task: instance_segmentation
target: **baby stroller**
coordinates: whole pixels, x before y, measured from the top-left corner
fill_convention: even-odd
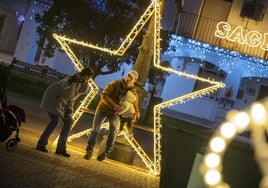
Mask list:
[[[9,105],[4,109],[0,110],[0,142],[3,142],[7,140],[15,130],[15,138],[9,139],[6,144],[6,149],[9,151],[14,151],[17,147],[17,143],[20,142],[19,133],[19,127],[21,126],[21,122],[24,122],[25,124],[25,114],[24,110],[14,105]]]
[[[8,151],[12,151],[16,149],[18,141],[19,142],[20,142],[19,133],[19,128],[22,122],[26,123],[25,122],[25,114],[24,110],[14,105],[7,105],[7,89],[8,75],[12,67],[12,65],[15,60],[15,57],[12,62],[10,66],[4,66],[6,65],[0,63],[0,142],[4,142],[5,141],[10,137],[14,130],[15,132],[16,130],[15,138],[9,139],[6,144],[6,148]]]

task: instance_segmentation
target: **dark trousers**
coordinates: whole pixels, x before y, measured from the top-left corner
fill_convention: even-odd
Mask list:
[[[59,123],[60,121],[60,116],[52,113],[48,113],[50,118],[50,121],[40,137],[37,146],[44,146],[44,147],[48,144],[48,140],[51,135]],[[66,151],[66,143],[71,129],[72,123],[73,121],[71,117],[68,117],[63,120],[63,122],[64,124],[61,130],[57,145],[56,151],[62,152],[60,151]]]
[[[132,130],[132,120],[133,119],[129,118],[120,117],[120,130],[123,130],[125,124],[127,124],[127,128],[130,130]]]

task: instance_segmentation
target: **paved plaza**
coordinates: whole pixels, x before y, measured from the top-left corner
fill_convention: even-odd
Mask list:
[[[19,95],[15,93],[8,93],[8,104],[14,104],[24,109],[26,113],[26,123],[21,125],[20,132],[21,142],[19,142],[17,148],[12,152],[7,151],[5,147],[6,142],[0,142],[0,187],[6,188],[19,187],[17,188],[42,187],[59,187],[100,188],[155,188],[159,187],[159,177],[150,174],[148,170],[136,154],[134,165],[128,165],[109,159],[100,162],[96,160],[97,153],[94,154],[91,160],[85,160],[83,157],[85,150],[87,135],[77,139],[68,144],[68,151],[72,157],[67,158],[60,156],[54,154],[56,146],[52,143],[57,136],[58,130],[54,132],[48,146],[49,153],[43,153],[35,150],[36,143],[48,120],[48,116],[38,108],[41,101],[24,96]],[[88,121],[85,116],[81,121]]]

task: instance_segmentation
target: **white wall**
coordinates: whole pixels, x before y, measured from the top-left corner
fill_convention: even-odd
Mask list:
[[[35,21],[34,18],[34,14],[39,13],[40,13],[46,8],[42,5],[39,6],[34,4],[34,0],[32,2],[27,10],[25,17],[25,20],[23,24],[18,42],[15,50],[14,55],[17,59],[18,60],[32,64],[34,64],[34,61],[37,50],[37,46],[36,41],[38,37],[37,32],[36,34],[36,29],[38,25]]]
[[[240,99],[236,99],[235,109],[242,109],[254,102],[258,96],[259,92],[258,92],[261,86],[261,85],[266,86],[268,87],[268,79],[246,77],[242,77],[244,78],[241,78],[241,81],[239,89],[243,91],[243,97]],[[250,89],[255,91],[253,93],[249,93],[248,90]]]
[[[175,51],[169,51],[165,53],[165,56],[170,56],[171,64],[174,69],[179,70],[179,67],[183,67],[183,57],[187,57],[200,58],[213,64],[217,66],[227,73],[227,76],[225,82],[227,88],[232,86],[234,91],[233,95],[231,99],[236,100],[236,96],[240,85],[240,81],[242,77],[259,77],[268,78],[268,72],[260,63],[259,59],[250,58],[242,54],[237,53],[236,55],[232,55],[226,51],[205,49],[202,45],[202,42],[197,49],[196,44],[190,45],[187,41],[188,39],[177,40],[179,37],[174,37],[174,40],[171,41],[172,49],[175,49]],[[204,97],[202,98],[198,98],[187,102],[183,104],[173,105],[170,109],[187,114],[213,121],[215,118],[217,110],[218,101]],[[189,79],[175,75],[176,74],[170,74],[167,78],[163,91],[162,95],[163,101],[167,101],[174,98],[193,92],[193,87],[195,82],[194,79]],[[193,61],[193,63],[188,63],[186,67],[185,71],[193,75],[197,75],[200,64]],[[220,90],[219,99],[224,95],[225,88]],[[256,100],[256,96],[252,96],[250,100],[246,100],[251,102]],[[258,90],[259,85],[255,85],[256,90]],[[233,107],[241,108],[241,105]],[[226,114],[222,114],[223,117]]]
[[[213,100],[206,98],[202,97],[204,98],[198,98],[185,102],[187,103],[172,105],[174,106],[169,107],[169,109],[183,113],[206,119],[212,121],[215,117],[215,112],[216,105],[217,103]],[[167,101],[190,93],[193,92],[195,81],[196,80],[180,76],[176,74],[169,74],[171,75],[167,76],[166,82],[163,89],[162,95],[163,101]],[[182,72],[186,72],[188,74],[197,75],[200,67],[200,63],[199,62],[197,63],[193,61],[193,62],[187,64],[186,69]],[[180,70],[183,66],[183,60],[175,57],[171,60],[171,64],[174,70]]]
[[[10,10],[3,7],[2,6],[0,2],[0,15],[6,15],[2,31],[0,33],[0,51],[3,51],[9,53],[13,53],[16,47],[17,42],[17,38],[19,30],[19,26],[20,27],[17,22],[17,18],[14,10]]]
[[[226,21],[232,4],[231,2],[220,0],[205,0],[203,5],[203,9],[202,10],[201,15],[208,18],[212,18],[213,20],[217,20]]]

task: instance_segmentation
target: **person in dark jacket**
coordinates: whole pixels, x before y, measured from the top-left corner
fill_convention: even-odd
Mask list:
[[[94,146],[95,146],[98,134],[101,126],[107,118],[109,124],[109,128],[108,139],[107,139],[105,151],[98,156],[96,160],[100,161],[104,160],[107,156],[112,150],[116,139],[117,134],[120,124],[120,120],[119,113],[121,110],[119,103],[120,98],[125,95],[130,90],[136,95],[136,99],[133,103],[135,111],[132,116],[133,120],[136,120],[140,115],[138,104],[138,97],[137,92],[134,85],[138,78],[138,73],[133,70],[129,70],[127,77],[114,81],[110,82],[104,89],[101,95],[100,101],[97,107],[93,121],[92,129],[88,139],[88,143],[86,149],[86,153],[83,158],[89,160],[92,155]]]
[[[92,69],[87,67],[80,72],[76,73],[57,82],[48,87],[45,91],[41,103],[41,109],[47,111],[50,118],[50,121],[40,137],[36,147],[37,150],[43,152],[48,152],[46,145],[48,144],[48,140],[52,133],[60,122],[61,118],[64,124],[61,130],[56,149],[56,154],[61,155],[65,157],[70,157],[66,150],[66,144],[69,133],[70,132],[73,120],[72,118],[73,108],[75,102],[80,96],[89,92],[89,86],[88,82],[92,77],[94,73]]]

